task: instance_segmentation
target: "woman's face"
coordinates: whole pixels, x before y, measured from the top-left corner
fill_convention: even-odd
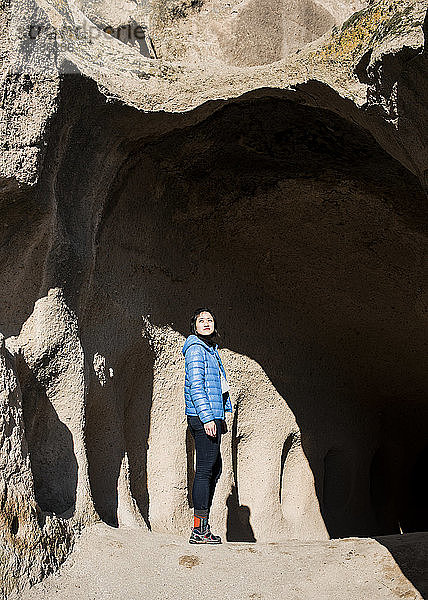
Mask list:
[[[209,312],[201,312],[196,319],[196,325],[195,325],[197,333],[201,335],[211,335],[214,331],[214,320],[212,316]]]

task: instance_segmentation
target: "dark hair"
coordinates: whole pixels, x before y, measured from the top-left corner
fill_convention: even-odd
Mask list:
[[[190,330],[192,334],[197,335],[196,330],[196,321],[198,317],[202,312],[206,312],[210,313],[213,318],[214,322],[214,331],[212,335],[213,337],[215,336],[219,336],[219,334],[217,328],[217,321],[213,311],[208,308],[204,307],[206,308],[200,308],[195,311],[191,319],[190,324]]]

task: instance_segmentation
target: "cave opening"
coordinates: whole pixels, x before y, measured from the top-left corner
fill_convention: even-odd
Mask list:
[[[428,446],[425,446],[413,459],[409,466],[408,475],[408,491],[404,497],[404,505],[400,520],[401,526],[403,531],[407,532],[428,531],[428,517],[426,508],[428,504],[427,484],[428,456]]]
[[[122,132],[123,138],[116,150],[121,157],[111,171],[105,204],[99,213],[94,262],[80,320],[86,356],[100,352],[120,375],[103,387],[93,374],[88,396],[86,433],[92,490],[101,517],[117,525],[117,482],[124,451],[130,459],[130,487],[146,522],[150,524],[150,479],[158,476],[147,468],[147,450],[152,406],[154,354],[141,340],[141,315],[148,315],[159,327],[169,323],[180,335],[188,336],[188,318],[196,305],[212,305],[222,326],[222,345],[259,363],[294,414],[301,432],[301,443],[312,472],[315,491],[329,534],[337,537],[390,533],[383,490],[393,475],[377,450],[396,426],[393,416],[397,404],[388,405],[386,398],[399,397],[420,407],[404,416],[404,425],[420,439],[423,434],[414,425],[427,419],[426,409],[419,401],[426,377],[420,361],[424,346],[421,287],[425,196],[416,177],[380,147],[368,130],[328,110],[300,104],[267,92],[265,97],[248,95],[220,106],[206,117],[145,115],[118,105],[103,109],[89,119],[83,114],[74,128],[91,139],[91,128]],[[282,497],[287,491],[279,471],[287,472],[287,448],[276,455]],[[417,460],[418,448],[403,448],[399,452],[412,464]],[[96,176],[89,153],[79,157]],[[411,527],[425,527],[422,516]]]

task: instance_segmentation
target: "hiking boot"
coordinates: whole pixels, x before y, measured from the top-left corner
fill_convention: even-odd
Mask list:
[[[196,528],[192,529],[191,535],[188,543],[195,544],[221,544],[221,537],[213,534],[210,530],[210,526],[208,525],[205,531],[202,533]]]

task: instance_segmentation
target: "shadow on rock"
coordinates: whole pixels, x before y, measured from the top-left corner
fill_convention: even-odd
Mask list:
[[[401,535],[382,536],[374,538],[388,550],[406,578],[408,579],[424,598],[428,598],[428,533],[424,533],[420,532]]]

